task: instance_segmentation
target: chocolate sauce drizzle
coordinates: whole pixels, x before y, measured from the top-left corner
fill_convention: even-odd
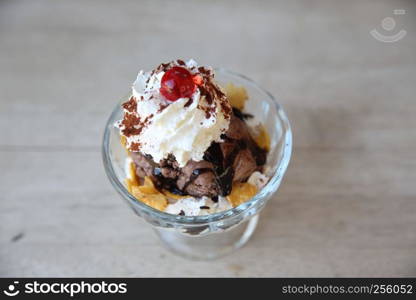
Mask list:
[[[254,117],[252,114],[242,112],[242,111],[238,109],[233,107],[232,110],[233,110],[233,114],[240,119],[244,121],[248,119],[250,119]]]

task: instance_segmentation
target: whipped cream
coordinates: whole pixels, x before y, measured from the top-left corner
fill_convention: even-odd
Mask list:
[[[185,62],[178,60],[167,64],[163,64],[153,71],[149,72],[140,71],[132,87],[132,96],[129,101],[123,104],[125,118],[117,123],[121,133],[126,137],[127,148],[132,151],[138,151],[152,156],[153,160],[157,163],[171,155],[175,157],[180,167],[184,167],[189,160],[199,161],[203,159],[204,153],[213,142],[221,142],[221,135],[229,128],[231,107],[225,95],[213,80],[214,75],[211,68],[198,67],[197,63],[193,60]],[[199,74],[203,79],[203,86],[198,86],[190,98],[180,98],[173,102],[169,101],[160,93],[161,81],[163,76],[168,69],[174,66],[181,66],[188,69],[192,75]]]
[[[207,197],[196,198],[192,197],[180,199],[166,207],[165,212],[177,215],[181,214],[188,216],[193,216],[206,215],[223,211],[233,208],[225,197],[219,196],[217,202],[212,201],[212,199]]]

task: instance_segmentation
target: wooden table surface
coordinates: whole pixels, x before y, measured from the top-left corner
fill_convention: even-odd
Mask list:
[[[0,276],[365,276],[416,276],[416,32],[415,3],[411,1],[280,1],[168,1],[10,1],[0,1],[0,125],[2,129],[0,136]],[[194,262],[175,256],[162,248],[150,227],[130,210],[115,192],[107,179],[101,162],[100,145],[105,122],[118,99],[127,92],[139,69],[149,69],[161,62],[176,58],[193,58],[203,64],[224,67],[247,75],[276,95],[288,114],[294,133],[293,159],[280,189],[264,211],[256,234],[245,247],[231,255],[213,262]],[[396,43],[382,43],[368,33],[375,27],[382,33],[381,19],[391,16],[397,23],[390,35],[404,29],[408,34]],[[405,15],[393,15],[393,9],[406,9]]]

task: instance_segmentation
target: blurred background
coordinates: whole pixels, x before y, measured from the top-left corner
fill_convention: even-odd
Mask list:
[[[416,23],[414,1],[328,1],[219,1],[187,0],[171,1],[153,0],[145,1],[51,0],[27,1],[0,0],[0,124],[3,128],[0,138],[0,276],[351,276],[416,276],[416,86]],[[294,132],[293,158],[279,191],[263,212],[257,232],[245,247],[231,255],[212,262],[194,262],[175,256],[162,248],[150,227],[133,213],[118,196],[106,178],[101,161],[100,145],[105,122],[120,97],[126,94],[140,69],[148,70],[159,64],[177,58],[193,58],[203,65],[219,66],[245,74],[259,83],[277,97],[289,116]]]

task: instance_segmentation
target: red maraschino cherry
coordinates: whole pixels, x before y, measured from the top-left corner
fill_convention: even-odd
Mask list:
[[[175,101],[180,98],[187,98],[191,97],[194,92],[196,88],[196,83],[194,82],[194,78],[190,71],[182,67],[176,66],[166,71],[161,80],[160,92],[167,100],[171,101]]]

